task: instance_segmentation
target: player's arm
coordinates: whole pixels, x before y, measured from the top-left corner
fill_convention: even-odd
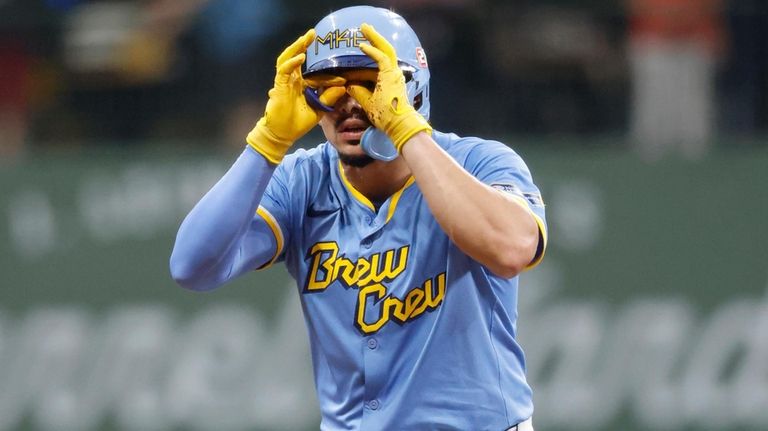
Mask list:
[[[179,285],[194,290],[210,290],[269,260],[277,246],[272,235],[265,223],[255,218],[256,209],[276,167],[251,148],[246,148],[228,171],[196,205],[185,218],[179,229],[170,260],[171,275]]]
[[[397,57],[393,46],[369,25],[363,24],[360,29],[371,44],[361,44],[360,49],[376,61],[379,67],[376,89],[372,91],[360,85],[349,85],[347,90],[363,107],[376,127],[386,132],[408,164],[416,181],[438,222],[454,243],[463,251],[498,275],[506,277],[514,276],[528,266],[536,256],[539,240],[539,226],[524,204],[482,183],[467,172],[439,147],[430,136],[431,126],[409,103],[403,73],[397,66]]]
[[[406,161],[435,218],[452,241],[464,252],[499,276],[511,277],[521,272],[533,261],[539,248],[540,234],[539,226],[525,202],[521,198],[502,192],[483,183],[469,173],[433,141],[430,135],[421,131],[408,140],[401,150],[401,155]]]
[[[248,147],[219,182],[201,199],[184,220],[179,230],[170,261],[171,276],[182,286],[196,290],[209,290],[249,270],[268,262],[279,250],[270,226],[255,213],[275,169],[293,143],[318,123],[321,114],[309,106],[303,95],[307,85],[301,76],[301,66],[305,59],[305,51],[315,38],[314,31],[310,30],[291,45],[278,57],[274,85],[270,91],[265,113],[247,137]],[[335,82],[324,82],[326,89],[321,97],[321,102],[332,105],[346,90]]]

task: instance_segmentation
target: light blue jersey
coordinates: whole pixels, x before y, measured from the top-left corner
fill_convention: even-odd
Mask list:
[[[531,390],[525,379],[525,358],[516,340],[518,276],[508,280],[494,275],[455,246],[437,223],[413,178],[378,207],[353,188],[344,176],[336,151],[328,142],[308,151],[300,150],[285,158],[276,170],[262,198],[255,225],[266,222],[275,235],[276,251],[271,262],[284,260],[291,275],[296,279],[308,330],[323,430],[502,430],[530,418],[533,412]],[[470,173],[484,183],[515,196],[536,217],[542,238],[532,266],[541,261],[546,243],[544,204],[525,164],[516,153],[501,143],[434,132],[433,139]]]

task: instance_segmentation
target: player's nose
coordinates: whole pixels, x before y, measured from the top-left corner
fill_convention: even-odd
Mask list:
[[[348,114],[357,111],[362,111],[362,107],[357,100],[350,95],[349,94],[345,94],[338,100],[335,107],[338,111]]]

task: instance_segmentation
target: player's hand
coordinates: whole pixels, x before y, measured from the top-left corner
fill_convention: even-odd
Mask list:
[[[419,114],[409,102],[403,72],[398,66],[397,57],[394,47],[371,26],[367,24],[362,24],[361,31],[370,44],[360,44],[360,49],[367,55],[376,61],[379,69],[376,86],[373,92],[364,86],[357,84],[351,84],[347,86],[347,92],[360,103],[374,126],[385,132],[400,152],[402,147],[412,136],[421,131],[431,133],[432,129],[424,117]]]
[[[308,84],[301,76],[301,67],[305,60],[307,47],[315,40],[315,30],[308,31],[282,52],[276,62],[276,74],[273,88],[268,92],[269,96],[264,115],[257,123],[253,130],[247,135],[246,142],[271,162],[276,164],[280,162],[293,143],[318,124],[322,114],[309,106],[305,99],[304,90]],[[320,98],[321,102],[331,106],[347,92],[344,87],[345,79],[336,77],[329,77],[315,84],[324,86],[324,90]]]

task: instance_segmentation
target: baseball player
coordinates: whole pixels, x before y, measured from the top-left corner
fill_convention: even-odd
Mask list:
[[[173,278],[185,288],[207,291],[243,274],[283,260],[297,283],[310,340],[315,382],[322,417],[321,430],[532,430],[532,396],[525,377],[524,354],[516,340],[518,274],[541,261],[547,241],[544,206],[526,165],[515,152],[498,142],[438,132],[429,125],[429,72],[427,58],[415,33],[400,16],[386,9],[360,6],[332,12],[278,56],[276,76],[263,117],[247,137],[247,147],[220,181],[194,207],[180,227],[170,262]],[[319,123],[328,142],[286,155],[292,144]]]

